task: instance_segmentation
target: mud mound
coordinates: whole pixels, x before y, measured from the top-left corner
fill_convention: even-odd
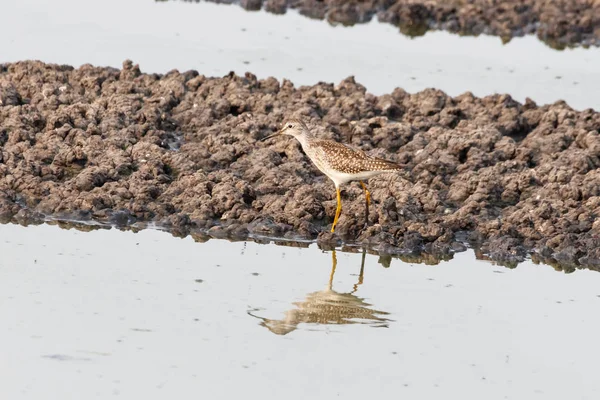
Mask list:
[[[600,114],[590,109],[578,113],[562,102],[540,107],[530,101],[520,104],[504,94],[478,98],[469,93],[453,98],[433,89],[410,95],[401,89],[379,97],[366,93],[365,88],[349,77],[337,85],[323,83],[297,88],[289,81],[259,80],[251,74],[209,78],[192,71],[162,75],[143,73],[128,60],[121,70],[85,65],[78,69],[32,61],[0,65],[0,219],[22,221],[48,217],[99,221],[124,226],[138,221],[152,221],[179,231],[200,230],[217,237],[257,236],[316,239],[323,243],[358,243],[383,253],[406,253],[417,251],[446,254],[463,249],[466,242],[482,245],[482,252],[505,263],[518,262],[532,249],[539,258],[574,267],[600,267]],[[336,209],[333,185],[315,169],[292,137],[259,142],[289,116],[303,117],[318,135],[351,144],[406,166],[406,172],[371,179],[369,185],[373,198],[370,227],[363,230],[364,198],[359,184],[346,184],[343,193],[343,212],[334,236],[327,232]]]
[[[297,9],[301,14],[311,18],[324,19],[333,24],[353,25],[370,21],[375,15],[382,22],[387,22],[399,27],[402,33],[412,36],[419,36],[430,30],[445,30],[463,35],[474,35],[485,34],[499,36],[506,42],[513,37],[534,34],[551,47],[560,49],[579,45],[590,46],[600,46],[600,0],[505,0],[501,1],[475,0],[466,1],[460,0],[369,0],[365,1],[345,0],[208,0],[219,3],[238,3],[247,10],[259,10],[263,7],[266,11],[278,14],[285,13],[288,8]]]

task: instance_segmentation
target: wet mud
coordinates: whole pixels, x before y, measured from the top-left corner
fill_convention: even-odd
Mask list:
[[[505,42],[514,37],[533,34],[551,47],[558,49],[577,46],[600,46],[600,0],[579,0],[575,1],[555,0],[516,0],[500,1],[474,0],[466,2],[461,0],[444,1],[440,0],[425,1],[419,0],[386,0],[354,1],[326,0],[322,1],[308,0],[209,0],[218,3],[237,3],[247,10],[253,11],[263,9],[274,14],[284,14],[288,9],[295,9],[301,14],[310,18],[326,20],[331,24],[352,25],[371,21],[375,17],[380,21],[398,26],[402,33],[411,36],[421,36],[429,30],[444,30],[462,35],[478,35],[483,34],[499,36]]]
[[[368,248],[382,255],[408,255],[431,254],[439,260],[472,245],[484,256],[511,266],[530,255],[566,270],[600,267],[600,114],[592,109],[576,112],[563,102],[540,106],[528,100],[522,105],[506,94],[478,98],[468,93],[453,98],[433,88],[412,95],[398,88],[382,96],[371,95],[351,77],[339,83],[296,87],[289,81],[259,80],[252,74],[208,78],[194,71],[145,74],[129,60],[119,69],[85,65],[78,69],[30,61],[0,65],[0,220],[27,224],[56,218],[127,227],[133,224],[152,224],[180,235],[191,234],[227,238],[275,238],[298,241],[316,240],[322,247],[344,245]],[[343,211],[334,235],[329,232],[336,205],[334,185],[313,166],[294,139],[285,137],[260,142],[288,117],[302,117],[319,136],[344,142],[405,166],[405,171],[371,179],[368,184],[373,200],[368,228],[364,228],[364,196],[359,183],[346,184],[342,190]]]

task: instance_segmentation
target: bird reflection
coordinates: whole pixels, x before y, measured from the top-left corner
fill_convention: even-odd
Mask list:
[[[353,285],[353,290],[348,293],[340,293],[333,290],[333,280],[337,265],[336,250],[332,250],[332,267],[328,284],[325,290],[308,294],[305,301],[293,303],[296,307],[284,313],[285,317],[280,320],[263,318],[247,312],[252,316],[262,320],[260,325],[279,335],[285,335],[295,330],[300,323],[341,325],[342,324],[369,324],[376,327],[388,327],[389,319],[383,317],[389,313],[368,308],[372,305],[354,294],[363,282],[364,274],[364,268],[366,252],[363,250],[360,272],[357,283]]]

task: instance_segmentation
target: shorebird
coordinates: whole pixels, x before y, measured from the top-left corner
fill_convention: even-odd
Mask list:
[[[368,225],[369,206],[371,202],[371,195],[363,181],[381,174],[402,170],[401,166],[393,162],[378,158],[370,157],[362,151],[332,140],[317,139],[303,121],[296,119],[289,119],[279,131],[262,139],[263,141],[279,135],[291,135],[299,141],[305,153],[320,171],[333,181],[336,190],[337,206],[334,220],[331,229],[332,234],[338,222],[342,207],[340,189],[340,185],[353,181],[359,181],[365,193],[365,226]]]

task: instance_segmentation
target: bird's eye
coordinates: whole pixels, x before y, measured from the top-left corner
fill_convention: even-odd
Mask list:
[[[292,124],[288,124],[287,128],[288,126],[288,128],[292,128]]]

